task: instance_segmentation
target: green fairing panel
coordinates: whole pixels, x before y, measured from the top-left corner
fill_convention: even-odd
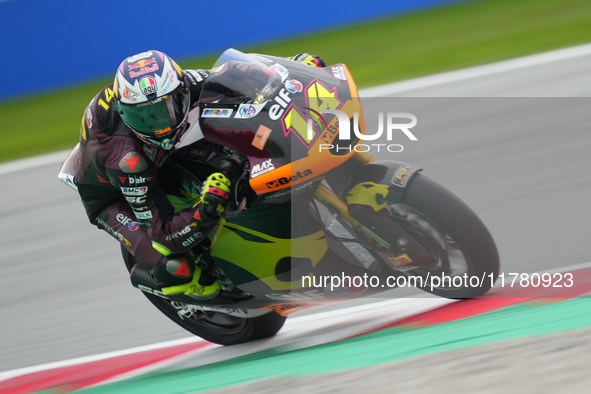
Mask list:
[[[286,282],[281,280],[276,277],[277,264],[283,259],[289,258],[310,259],[312,268],[317,266],[328,250],[328,245],[324,232],[319,231],[297,238],[279,238],[232,223],[226,223],[220,234],[212,254],[218,263],[223,267],[225,261],[246,270],[274,290],[289,290],[301,288],[301,280]],[[241,236],[246,233],[250,235]]]

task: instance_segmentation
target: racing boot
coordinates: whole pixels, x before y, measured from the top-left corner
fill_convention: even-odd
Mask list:
[[[186,255],[180,256],[174,256],[172,255],[163,257],[154,270],[154,276],[161,284],[161,290],[164,295],[173,295],[184,294],[194,298],[204,300],[211,299],[217,296],[221,289],[220,285],[214,277],[201,268],[195,266],[191,257]]]

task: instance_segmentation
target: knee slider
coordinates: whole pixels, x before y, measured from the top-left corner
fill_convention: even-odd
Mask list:
[[[153,273],[156,280],[163,286],[171,286],[186,283],[192,280],[195,270],[195,265],[190,255],[185,254],[183,255],[175,255],[163,256],[156,266]]]

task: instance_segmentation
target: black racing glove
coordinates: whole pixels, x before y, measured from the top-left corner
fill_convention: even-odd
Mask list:
[[[287,59],[303,63],[311,66],[318,67],[326,67],[326,65],[323,59],[318,56],[314,55],[310,55],[307,53],[301,53]]]

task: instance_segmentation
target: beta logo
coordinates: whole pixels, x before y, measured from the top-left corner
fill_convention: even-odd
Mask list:
[[[131,90],[130,90],[127,88],[125,88],[122,93],[124,98],[133,101],[137,101],[139,95]]]
[[[263,162],[264,163],[254,165],[251,171],[251,178],[254,178],[264,174],[265,173],[269,172],[275,169],[274,165],[272,163],[272,159],[270,159]]]
[[[266,183],[267,187],[271,189],[274,188],[289,184],[290,183],[304,178],[309,176],[313,174],[312,170],[308,169],[303,172],[297,171],[294,175],[289,178],[285,177],[280,178],[273,181],[269,182]]]
[[[126,226],[133,221],[132,220],[132,219],[121,213],[118,213],[116,216],[117,221],[122,224]]]
[[[136,69],[136,68],[140,69],[149,65],[149,64],[156,63],[156,61],[153,57],[152,59],[146,60],[141,60],[134,64],[129,66],[129,69]]]
[[[140,185],[146,183],[146,182],[151,180],[151,178],[139,177],[129,176],[128,178],[130,186],[131,185]]]
[[[196,241],[201,237],[202,237],[202,233],[200,232],[198,232],[190,236],[189,237],[188,239],[182,242],[182,246],[188,246],[192,243]]]
[[[165,240],[168,241],[178,238],[184,235],[189,233],[191,230],[190,226],[188,224],[185,228],[177,232],[170,235],[166,236]]]

